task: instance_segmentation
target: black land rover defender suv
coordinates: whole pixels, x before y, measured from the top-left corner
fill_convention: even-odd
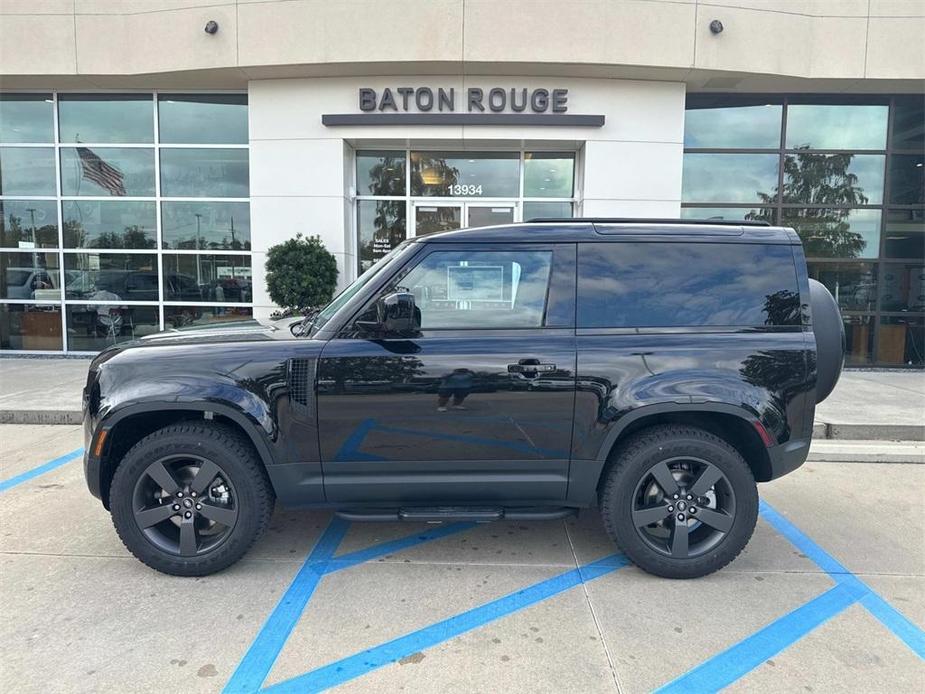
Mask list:
[[[204,575],[223,569],[241,557],[266,528],[276,499],[287,507],[326,507],[351,520],[445,520],[554,519],[597,504],[608,532],[630,559],[649,572],[668,577],[698,577],[721,568],[736,557],[751,537],[759,508],[756,485],[792,471],[804,462],[810,445],[815,405],[829,394],[840,375],[845,340],[838,308],[826,288],[808,279],[801,243],[794,230],[760,225],[576,218],[450,232],[406,240],[317,314],[289,331],[245,325],[164,333],[108,349],[92,361],[84,394],[85,470],[89,489],[110,510],[117,531],[129,550],[150,567],[176,575]]]

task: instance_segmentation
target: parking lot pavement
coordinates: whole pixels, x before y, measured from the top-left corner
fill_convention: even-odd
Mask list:
[[[503,522],[485,525],[348,524],[324,512],[276,512],[270,531],[241,562],[219,575],[197,579],[167,577],[148,569],[125,552],[100,504],[85,491],[79,458],[66,457],[82,445],[78,427],[0,426],[0,482],[16,480],[0,492],[0,638],[3,645],[0,690],[12,692],[181,691],[311,691],[333,686],[345,691],[645,692],[665,686],[697,692],[729,685],[735,691],[921,691],[925,681],[925,530],[925,465],[811,462],[792,475],[760,488],[765,505],[753,540],[740,558],[720,573],[690,582],[658,579],[627,565],[607,538],[594,511],[564,522]],[[64,460],[36,475],[38,465]]]

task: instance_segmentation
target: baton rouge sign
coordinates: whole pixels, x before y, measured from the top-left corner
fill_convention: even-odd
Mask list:
[[[381,90],[361,86],[358,91],[358,106],[360,113],[322,115],[322,124],[330,126],[353,125],[559,125],[601,127],[604,123],[604,115],[580,115],[568,113],[568,88],[489,88],[471,87],[461,91],[455,88],[407,87],[385,88]]]

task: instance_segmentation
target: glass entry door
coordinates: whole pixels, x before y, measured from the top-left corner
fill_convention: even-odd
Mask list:
[[[455,230],[467,227],[480,227],[513,223],[515,219],[515,203],[442,203],[414,202],[414,236],[422,236],[438,232]]]

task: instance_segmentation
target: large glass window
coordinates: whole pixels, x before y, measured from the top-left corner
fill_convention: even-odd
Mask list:
[[[54,142],[53,107],[53,100],[50,94],[11,94],[0,94],[0,143],[50,143]]]
[[[524,197],[546,197],[567,198],[572,196],[574,183],[574,155],[561,153],[526,153],[524,160]]]
[[[159,95],[158,103],[159,125],[159,139],[162,144],[248,144],[247,96],[242,94],[202,95],[180,94]]]
[[[161,179],[162,195],[169,197],[221,197],[244,198],[248,196],[249,188],[248,153],[247,149],[161,149]]]
[[[759,219],[792,227],[800,234],[811,274],[827,285],[837,298],[845,320],[850,364],[921,365],[913,356],[925,310],[915,286],[925,253],[925,98],[920,95],[885,96],[690,94],[687,101],[682,216],[692,218]],[[763,179],[759,188],[754,181],[755,167],[742,166],[753,157],[776,161],[771,183]],[[771,106],[779,111],[780,120],[770,115]],[[764,101],[770,111],[758,110]]]
[[[0,350],[94,351],[171,327],[248,319],[252,316],[251,241],[248,174],[247,97],[243,94],[158,95],[150,94],[0,94]],[[155,176],[158,163],[163,164],[161,185]]]
[[[57,204],[53,201],[33,200],[0,199],[0,248],[58,248],[58,225]]]
[[[406,238],[406,201],[382,200],[363,200],[358,203],[357,212],[357,221],[359,248],[360,271],[368,270],[375,262],[381,259]]]
[[[90,95],[60,94],[58,100],[60,142],[65,143],[152,143],[154,139],[154,112],[151,94],[114,95],[110,94]]]
[[[156,248],[156,206],[154,202],[132,201],[67,200],[62,203],[62,213],[64,244],[65,248],[147,249]]]
[[[801,318],[799,292],[790,247],[769,245],[650,243],[591,243],[578,246],[578,288],[577,327],[582,328],[736,326],[750,327],[799,325]]]
[[[56,195],[55,172],[55,152],[53,148],[19,147],[0,147],[0,196],[52,196]]]
[[[154,197],[155,191],[154,149],[145,148],[115,148],[61,147],[61,166],[62,194],[66,196],[111,196]]]
[[[405,194],[406,186],[405,151],[367,151],[357,153],[357,195],[394,196],[401,196]]]
[[[418,196],[460,197],[517,197],[519,193],[519,179],[520,157],[517,153],[439,152],[411,152],[411,195]]]
[[[248,203],[230,202],[163,202],[162,207],[163,248],[183,250],[251,250],[250,212]]]

